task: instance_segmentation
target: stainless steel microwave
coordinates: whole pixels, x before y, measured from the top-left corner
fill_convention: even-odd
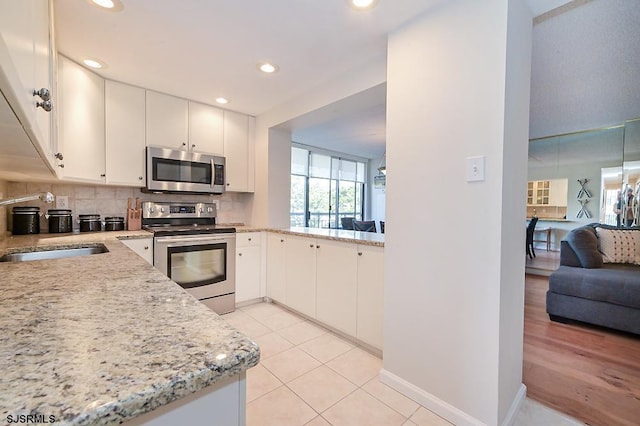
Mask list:
[[[180,193],[221,194],[225,191],[225,158],[209,154],[191,152],[151,146],[146,146],[146,191],[151,192]]]

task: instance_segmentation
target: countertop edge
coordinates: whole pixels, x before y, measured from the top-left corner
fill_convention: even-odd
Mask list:
[[[384,247],[385,242],[368,239],[366,237],[380,238],[384,239],[384,235],[380,234],[343,230],[329,230],[313,228],[301,228],[299,231],[294,228],[272,228],[264,227],[242,226],[236,226],[236,233],[261,232],[269,232],[288,235],[292,235],[329,240],[373,246]],[[353,236],[347,236],[329,235],[323,234],[323,232],[353,233]]]

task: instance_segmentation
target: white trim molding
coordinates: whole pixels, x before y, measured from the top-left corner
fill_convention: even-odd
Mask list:
[[[384,369],[380,370],[380,381],[415,401],[429,410],[458,426],[487,426],[483,422],[429,393],[407,381]],[[512,425],[526,397],[526,386],[522,383],[501,426],[508,426]]]

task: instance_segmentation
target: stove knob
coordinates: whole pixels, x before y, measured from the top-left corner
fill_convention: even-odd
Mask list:
[[[208,207],[207,210],[208,213],[212,213],[213,209],[210,207]]]
[[[199,211],[200,213],[204,213],[204,209],[202,208],[200,208]]]
[[[152,207],[149,208],[149,213],[154,213],[155,211],[156,210]]]
[[[165,210],[162,206],[162,208],[160,208],[160,212],[163,213],[165,212]]]

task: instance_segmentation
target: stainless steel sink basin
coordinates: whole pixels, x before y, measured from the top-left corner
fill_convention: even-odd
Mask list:
[[[37,251],[21,252],[6,254],[0,257],[0,262],[19,262],[52,259],[56,259],[70,257],[90,255],[104,253],[108,252],[108,250],[102,243],[97,245],[73,247],[55,248]]]

